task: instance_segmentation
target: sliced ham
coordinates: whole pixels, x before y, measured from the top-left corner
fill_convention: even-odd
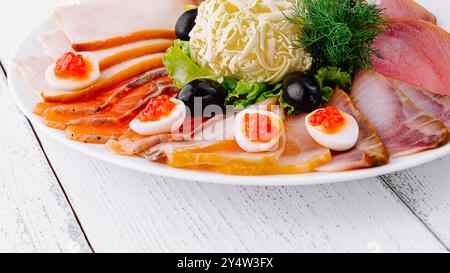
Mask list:
[[[387,151],[370,122],[361,113],[354,105],[349,96],[343,90],[338,90],[328,104],[337,108],[342,111],[351,115],[357,120],[359,127],[359,138],[354,148],[348,151],[334,154],[333,155],[332,161],[316,169],[316,170],[326,172],[335,172],[366,168],[383,165],[389,163],[389,155]]]
[[[127,61],[114,66],[102,72],[100,78],[96,83],[89,87],[81,90],[70,92],[61,92],[49,86],[45,78],[45,72],[48,67],[53,61],[50,57],[43,56],[39,57],[26,57],[14,60],[17,68],[33,90],[40,92],[45,102],[60,103],[64,103],[77,102],[89,99],[99,93],[147,71],[163,66],[162,61],[163,52],[144,56]]]
[[[110,151],[116,154],[128,156],[138,156],[147,154],[155,158],[159,158],[160,154],[158,148],[153,148],[163,143],[169,143],[175,144],[175,142],[192,141],[194,133],[195,135],[204,128],[209,126],[210,122],[213,122],[218,119],[222,119],[222,117],[218,117],[208,120],[202,120],[205,118],[195,118],[187,117],[181,129],[179,134],[163,134],[147,136],[141,136],[131,130],[116,140],[111,140],[106,143],[106,148]]]
[[[402,156],[412,154],[437,147],[446,143],[448,138],[448,130],[440,121],[436,120],[422,112],[385,77],[377,72],[371,71],[369,72],[361,72],[356,75],[351,95],[351,97],[357,107],[369,120],[392,157]]]
[[[431,22],[431,23],[436,24],[436,17],[430,12],[419,4],[412,0],[372,0],[369,2],[375,2],[383,9],[385,14],[391,17],[400,18],[412,18],[419,19]]]
[[[175,38],[174,28],[177,20],[184,11],[185,5],[193,2],[189,0],[129,0],[125,1],[121,0],[97,0],[95,1],[89,1],[76,5],[63,6],[55,9],[54,14],[54,19],[70,40],[73,48],[77,51],[93,51],[101,49],[109,48],[133,42],[151,39],[164,38],[172,39]]]
[[[174,167],[191,168],[201,170],[213,171],[227,174],[240,175],[259,175],[282,174],[297,174],[311,172],[319,166],[330,161],[331,157],[330,150],[319,145],[310,137],[306,130],[305,119],[305,115],[301,115],[293,118],[288,118],[285,123],[287,140],[283,138],[278,150],[274,152],[258,153],[247,153],[241,150],[235,141],[232,139],[214,142],[206,141],[199,141],[179,143],[170,143],[162,144],[151,149],[147,154],[152,160],[159,159],[163,154],[167,159],[167,163]]]
[[[305,120],[306,115],[300,115],[288,118],[285,123],[287,138],[287,143],[285,152],[279,161],[268,169],[266,174],[299,174],[313,172],[318,167],[330,161],[331,159],[331,154],[330,150],[316,143],[307,132]]]
[[[172,44],[172,39],[153,39],[151,40],[146,40],[123,45],[117,47],[91,52],[99,59],[100,69],[104,70],[113,66],[129,60],[150,54],[157,53],[164,53]],[[74,51],[71,46],[70,40],[67,37],[61,30],[55,30],[40,36],[40,41],[44,49],[45,54],[56,60],[64,54],[64,53]]]
[[[413,85],[397,80],[388,78],[404,95],[405,95],[423,112],[428,115],[440,121],[450,130],[450,96],[446,96],[435,94]]]
[[[45,72],[48,67],[53,63],[53,59],[49,57],[45,56],[28,56],[26,57],[17,58],[12,60],[17,70],[24,79],[27,84],[36,94],[40,94],[44,91],[50,94],[55,94],[60,93],[49,85],[45,77]]]
[[[389,19],[390,27],[384,34],[377,37],[373,46],[381,53],[382,58],[373,58],[374,68],[380,73],[386,76],[416,85],[432,92],[443,95],[450,95],[450,35],[444,30],[426,21],[414,19]]]

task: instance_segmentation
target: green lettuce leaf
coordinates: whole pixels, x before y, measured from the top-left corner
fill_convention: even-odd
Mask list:
[[[294,116],[299,113],[298,112],[295,108],[295,107],[288,103],[284,98],[282,94],[280,94],[279,99],[279,101],[280,107],[284,109],[288,116]]]
[[[334,89],[338,86],[346,91],[350,91],[352,86],[352,81],[350,73],[344,72],[340,68],[334,67],[325,67],[320,69],[319,69],[315,75],[315,79],[317,82],[323,94],[323,98],[325,102],[328,102],[332,97],[334,93]]]
[[[175,40],[173,46],[168,49],[163,57],[163,62],[170,75],[174,80],[175,84],[178,88],[182,88],[194,80],[202,78],[206,78],[216,80],[220,77],[211,74],[204,70],[191,59],[190,55],[189,46],[189,42]]]
[[[240,81],[230,78],[225,77],[223,81],[223,85],[229,92],[226,102],[227,104],[231,104],[237,109],[242,109],[254,104],[265,100],[271,97],[276,96],[279,92],[282,86],[281,84],[275,85],[269,85],[265,83],[249,83],[242,80]]]

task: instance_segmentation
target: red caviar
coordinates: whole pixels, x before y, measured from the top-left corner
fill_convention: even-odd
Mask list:
[[[253,113],[251,114],[249,113],[245,115],[245,132],[246,138],[252,141],[265,143],[271,141],[272,137],[274,137],[277,133],[276,127],[273,125],[270,117],[266,115],[257,113]]]
[[[313,126],[322,126],[326,131],[331,133],[336,132],[345,125],[345,120],[341,112],[336,108],[332,106],[325,107],[327,108],[317,110],[309,119],[309,123]]]
[[[84,77],[88,74],[88,64],[82,55],[76,54],[72,52],[67,52],[60,57],[56,62],[56,65],[54,71],[56,76],[62,78],[75,77],[79,78]]]
[[[176,103],[170,101],[170,97],[166,95],[162,95],[162,96],[157,97],[150,100],[146,107],[138,116],[139,120],[144,121],[142,122],[156,121],[160,120],[162,117],[167,116],[171,113],[176,106]]]

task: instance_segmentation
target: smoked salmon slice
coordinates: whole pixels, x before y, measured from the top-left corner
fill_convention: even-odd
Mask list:
[[[431,23],[436,24],[436,17],[429,11],[414,1],[412,0],[374,0],[373,2],[379,5],[380,8],[384,9],[384,14],[385,14],[391,17],[400,18],[412,18],[419,19],[431,22]]]
[[[166,76],[167,71],[164,69],[159,69],[149,72],[116,89],[110,90],[90,100],[78,103],[70,104],[45,103],[39,103],[34,112],[44,118],[44,123],[49,127],[65,131],[66,136],[70,139],[77,141],[89,143],[105,143],[111,139],[117,139],[129,130],[129,123],[146,104],[150,99],[163,93],[172,94],[176,88],[173,84],[173,80]]]
[[[92,144],[104,144],[111,139],[115,139],[119,137],[125,133],[129,128],[127,124],[118,124],[120,125],[108,126],[89,127],[85,126],[70,126],[65,129],[65,136],[69,139],[74,141],[87,143]]]
[[[351,97],[356,106],[369,120],[392,157],[396,157],[413,154],[419,152],[438,147],[448,142],[448,131],[444,124],[420,111],[413,103],[384,76],[374,71],[359,72],[355,77]]]
[[[93,51],[101,49],[109,48],[143,40],[163,38],[174,39],[175,35],[174,29],[177,20],[184,11],[185,5],[193,3],[189,0],[129,0],[125,1],[121,0],[98,0],[96,1],[87,1],[77,5],[73,5],[63,6],[55,9],[54,14],[54,19],[70,40],[73,48],[77,51]]]
[[[414,19],[389,19],[390,27],[384,34],[377,37],[374,43],[374,47],[381,53],[382,58],[373,57],[373,62],[375,70],[388,77],[400,80],[404,82],[412,84],[434,93],[442,95],[450,95],[450,34],[444,30],[426,21]]]
[[[355,106],[348,95],[343,90],[338,90],[327,105],[333,106],[346,113],[354,117],[358,123],[359,127],[359,137],[355,147],[349,151],[337,153],[333,153],[333,157],[330,162],[316,169],[316,170],[326,172],[335,172],[366,168],[388,164],[389,160],[389,154],[370,122],[361,113]]]
[[[69,126],[81,125],[86,126],[112,125],[116,124],[127,123],[131,121],[147,103],[153,97],[161,95],[166,90],[167,90],[165,86],[161,88],[156,83],[152,82],[143,85],[131,91],[124,97],[120,99],[104,112],[92,115],[84,115],[62,114],[55,111],[48,111],[43,116],[45,123],[50,127],[58,129],[64,129]]]
[[[48,113],[52,112],[60,114],[79,115],[91,115],[103,112],[133,90],[154,80],[158,88],[154,94],[156,96],[168,89],[175,88],[172,78],[167,77],[169,72],[164,68],[159,68],[143,74],[124,84],[117,88],[113,88],[109,91],[104,92],[89,100],[77,103],[66,104],[41,102],[37,104],[34,110],[35,114],[42,116]]]

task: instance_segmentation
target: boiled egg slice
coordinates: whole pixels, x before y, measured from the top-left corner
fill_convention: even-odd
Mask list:
[[[356,120],[352,116],[333,107],[331,108],[328,107],[325,109],[319,109],[306,116],[306,127],[309,134],[317,143],[334,151],[345,151],[349,150],[355,146],[359,136],[359,126]],[[322,118],[323,124],[318,124],[316,118],[313,123],[311,118],[315,115],[325,113],[326,109],[336,111],[334,113],[338,115],[340,122],[334,125],[330,131],[330,123],[326,123],[327,117]],[[332,118],[331,123],[336,122]]]
[[[235,139],[239,146],[245,151],[251,153],[274,151],[279,148],[280,139],[284,130],[284,126],[280,116],[272,112],[263,110],[252,109],[248,109],[239,113],[236,117],[234,125],[234,129]]]
[[[70,75],[62,77],[57,75],[55,71],[57,64],[56,62],[50,65],[46,71],[45,76],[48,83],[53,87],[58,90],[65,91],[74,91],[78,90],[83,89],[90,86],[96,82],[100,77],[100,71],[99,62],[97,58],[94,54],[86,52],[79,53],[71,53],[77,56],[82,56],[86,64],[86,75],[80,76],[70,76]],[[67,53],[60,58],[64,58],[65,55],[69,53]]]
[[[140,135],[147,136],[151,135],[155,135],[165,133],[177,133],[185,121],[186,117],[186,108],[184,103],[180,100],[174,98],[170,98],[170,100],[167,96],[161,96],[151,100],[144,111],[131,121],[129,125],[132,130]],[[142,117],[145,112],[150,112],[154,113],[160,110],[161,101],[157,102],[156,100],[161,100],[162,97],[167,97],[163,98],[167,106],[167,103],[172,104],[170,112],[158,113],[158,118],[146,119]],[[157,110],[156,107],[160,107]]]

